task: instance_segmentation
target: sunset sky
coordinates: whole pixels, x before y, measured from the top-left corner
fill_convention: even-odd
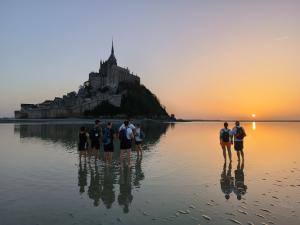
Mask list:
[[[62,95],[74,90],[78,91],[78,86],[88,79],[89,72],[98,70],[100,59],[106,60],[110,53],[112,36],[115,44],[115,54],[120,66],[127,67],[134,73],[141,77],[141,82],[157,95],[169,113],[173,113],[179,118],[219,119],[248,119],[254,112],[257,119],[300,119],[300,1],[279,0],[265,0],[243,1],[238,0],[152,1],[28,1],[0,0],[0,7],[0,104],[0,117],[13,116],[13,111],[20,108],[20,103],[36,103]]]

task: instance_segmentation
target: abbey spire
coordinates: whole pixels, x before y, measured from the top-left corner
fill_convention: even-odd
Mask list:
[[[114,55],[114,51],[113,40],[112,41],[111,54],[112,55]]]
[[[114,50],[113,39],[112,42],[111,53],[109,59],[107,61],[109,65],[117,65],[117,61],[114,54]]]

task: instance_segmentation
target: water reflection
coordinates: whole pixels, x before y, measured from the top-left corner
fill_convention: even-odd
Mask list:
[[[220,183],[221,189],[224,194],[226,199],[229,199],[232,192],[235,194],[238,200],[241,200],[242,196],[246,194],[247,189],[247,185],[245,185],[244,172],[244,161],[240,162],[241,161],[238,161],[236,170],[234,172],[234,178],[232,175],[232,163],[230,162],[227,168],[227,163],[225,160],[221,174]]]
[[[226,166],[226,162],[225,160],[223,167],[223,169],[221,175],[220,183],[222,192],[225,194],[225,198],[228,199],[230,198],[230,194],[233,192],[234,186],[234,179],[231,174],[232,169],[232,165],[231,160],[228,166],[228,170],[226,172],[227,167]]]
[[[111,208],[116,199],[116,186],[120,187],[117,199],[118,203],[123,209],[124,214],[129,212],[129,207],[133,199],[132,188],[141,188],[141,181],[144,180],[144,173],[142,170],[142,157],[136,157],[135,167],[121,166],[119,160],[114,160],[111,165],[105,163],[102,157],[98,158],[95,154],[91,154],[87,151],[88,152],[80,152],[79,155],[78,176],[78,180],[79,192],[81,195],[86,191],[88,196],[93,201],[93,205],[96,207],[103,203],[107,209]]]
[[[44,141],[49,141],[53,143],[59,143],[63,145],[67,149],[77,149],[78,137],[78,133],[81,126],[85,126],[88,130],[92,128],[94,124],[73,124],[70,123],[66,124],[14,124],[14,133],[19,134],[21,139],[38,138]],[[169,123],[143,122],[142,125],[143,130],[147,136],[144,140],[144,144],[143,149],[148,149],[157,144],[162,136],[165,135],[170,125]],[[120,124],[116,123],[112,125],[116,131]],[[117,143],[115,146],[119,146]],[[104,124],[101,125],[104,127]],[[174,124],[171,126],[175,126]]]
[[[252,130],[256,130],[256,122],[252,122]]]
[[[241,200],[242,195],[246,195],[247,185],[244,184],[244,160],[241,161],[243,162],[238,161],[237,168],[235,171],[235,185],[234,192],[236,195],[238,200]]]
[[[134,153],[132,157],[136,161],[130,169],[128,166],[121,166],[119,154],[119,143],[115,143],[115,149],[113,157],[113,162],[110,164],[105,163],[102,152],[103,152],[102,146],[100,152],[96,150],[78,151],[78,190],[80,195],[86,196],[92,201],[92,205],[95,207],[102,205],[109,209],[110,209],[116,201],[121,208],[122,208],[124,213],[128,213],[130,209],[130,205],[134,199],[133,192],[133,188],[141,188],[145,175],[142,169],[142,157],[137,157]],[[19,134],[21,139],[35,140],[31,138],[38,138],[43,141],[55,143],[59,143],[66,148],[77,154],[78,132],[82,124],[16,124],[14,127],[14,133]],[[143,129],[146,134],[143,146],[143,150],[150,150],[160,140],[161,136],[165,134],[170,124],[164,123],[160,124],[156,123],[143,123]],[[93,124],[87,124],[86,127],[91,128]],[[115,129],[119,126],[117,125]]]

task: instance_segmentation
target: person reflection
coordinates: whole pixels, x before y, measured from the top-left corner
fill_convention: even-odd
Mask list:
[[[145,178],[144,173],[142,170],[141,163],[142,165],[142,157],[140,156],[141,157],[137,157],[135,165],[135,177],[134,175],[133,185],[138,188],[141,186],[140,181],[141,181]]]
[[[233,192],[234,186],[234,179],[231,174],[232,166],[231,160],[228,166],[228,169],[226,173],[226,161],[224,161],[223,170],[221,174],[220,184],[222,192],[225,194],[225,198],[228,199],[230,198],[230,194]]]
[[[238,161],[237,168],[235,171],[235,183],[234,192],[236,195],[238,200],[241,200],[242,195],[246,195],[247,185],[244,184],[244,162],[243,160],[241,164],[240,161]]]
[[[120,166],[119,188],[120,194],[119,192],[118,198],[118,202],[120,206],[123,206],[123,211],[124,213],[128,213],[129,211],[129,206],[133,199],[132,190],[131,179],[131,175],[132,171],[130,167],[126,166]]]
[[[88,175],[87,166],[87,158],[86,151],[79,151],[79,157],[78,180],[78,185],[80,189],[79,190],[80,194],[84,193],[85,191],[85,186],[87,186],[87,173]],[[83,160],[83,164],[82,162]]]
[[[103,179],[102,184],[103,182],[103,188],[101,196],[101,198],[107,209],[111,208],[112,205],[115,200],[115,196],[114,185],[116,182],[116,178],[114,170],[114,167],[110,166],[105,166],[103,172]]]
[[[96,157],[94,161],[88,161],[89,165],[90,177],[90,184],[88,188],[88,197],[94,200],[94,206],[98,206],[100,203],[101,194],[102,190],[102,185],[100,182],[100,175],[98,167]],[[94,164],[93,166],[91,165]]]

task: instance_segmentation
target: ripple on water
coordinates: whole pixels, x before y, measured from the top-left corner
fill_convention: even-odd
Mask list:
[[[242,225],[240,224],[243,224],[239,221],[235,219],[229,218],[228,220],[234,223]]]
[[[243,213],[241,214],[247,215],[248,213],[246,211],[239,209],[238,208],[238,212]]]
[[[210,221],[211,219],[212,218],[206,215],[202,215],[203,218]]]

